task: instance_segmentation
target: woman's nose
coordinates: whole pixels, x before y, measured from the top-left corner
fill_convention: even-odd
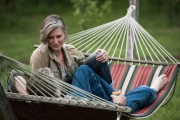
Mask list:
[[[58,40],[55,36],[54,41],[54,43],[58,43]]]

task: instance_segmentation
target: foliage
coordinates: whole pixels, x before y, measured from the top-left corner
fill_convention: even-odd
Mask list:
[[[49,13],[55,10],[58,11],[58,10],[60,11],[62,10],[67,6],[71,5],[70,0],[28,0],[30,1],[24,0],[0,0],[0,8],[1,14],[6,14],[10,12],[15,12],[17,14],[31,14],[29,15],[36,13]]]
[[[81,16],[80,21],[79,19],[79,24],[83,27],[83,31],[84,30],[90,27],[91,24],[95,22],[99,22],[103,16],[104,13],[108,13],[112,10],[110,8],[111,2],[110,0],[104,1],[105,2],[101,1],[99,2],[98,0],[94,1],[90,0],[71,0],[71,2],[72,2],[75,9],[75,10],[74,14],[78,16],[78,15]]]
[[[152,21],[157,15],[159,17],[163,16],[162,21],[159,22],[162,22],[164,18],[165,19],[169,20],[167,24],[175,26],[179,26],[180,28],[180,13],[179,15],[180,9],[180,0],[147,0],[145,1],[139,1],[140,5],[139,6],[144,10],[141,10],[139,11],[145,14],[146,14],[148,13],[146,12],[150,10],[153,15],[152,17]]]

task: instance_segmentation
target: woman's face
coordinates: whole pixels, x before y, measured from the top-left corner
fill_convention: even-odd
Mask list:
[[[59,51],[63,45],[65,40],[66,36],[62,30],[60,29],[62,28],[58,28],[53,30],[49,33],[48,38],[48,45],[51,49],[55,51]]]

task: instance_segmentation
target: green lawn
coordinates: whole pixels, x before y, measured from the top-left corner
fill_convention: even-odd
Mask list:
[[[0,31],[0,52],[1,52],[5,55],[10,57],[14,59],[26,63],[24,64],[29,64],[29,59],[32,52],[34,50],[33,46],[34,44],[38,44],[40,43],[39,34],[40,26],[42,22],[44,19],[48,14],[40,14],[36,13],[29,15],[25,15],[7,14],[5,19],[4,17],[4,23],[1,22],[1,26]],[[168,51],[180,61],[180,49],[179,45],[180,35],[180,27],[174,27],[167,25],[163,25],[167,23],[161,20],[163,19],[156,16],[154,19],[154,23],[152,23],[152,14],[149,14],[145,15],[140,13],[139,20],[139,22],[153,37]],[[180,117],[180,109],[178,105],[180,105],[180,100],[179,102],[180,96],[180,82],[179,84],[180,77],[178,77],[177,82],[177,83],[174,95],[170,102],[165,106],[160,108],[157,112],[148,118],[144,119],[145,120],[178,120]],[[71,34],[81,31],[81,27],[77,25],[78,21],[78,17],[74,17],[73,14],[73,8],[69,9],[65,12],[53,11],[56,13],[60,15],[65,21],[68,27],[68,31],[70,35]],[[94,23],[91,27],[98,25],[109,22],[124,16],[126,14],[127,6],[123,5],[118,6],[115,4],[111,13],[106,15],[103,20],[99,23]]]

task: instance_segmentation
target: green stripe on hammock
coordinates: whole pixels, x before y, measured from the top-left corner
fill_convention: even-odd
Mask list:
[[[166,74],[168,78],[168,83],[157,95],[157,97],[155,101],[151,105],[139,110],[129,116],[136,118],[141,117],[147,117],[153,113],[155,112],[155,111],[163,102],[168,96],[175,82],[179,68],[178,69],[178,64],[174,64],[166,66],[143,66],[131,65],[117,64],[113,64],[111,70],[115,74],[119,73],[118,69],[120,69],[121,74],[117,74],[121,76],[118,77],[114,75],[112,77],[115,82],[115,88],[122,89],[126,91],[126,93],[131,90],[140,85],[146,85],[150,86],[155,78],[162,74]],[[118,78],[119,79],[116,79],[114,78]]]

